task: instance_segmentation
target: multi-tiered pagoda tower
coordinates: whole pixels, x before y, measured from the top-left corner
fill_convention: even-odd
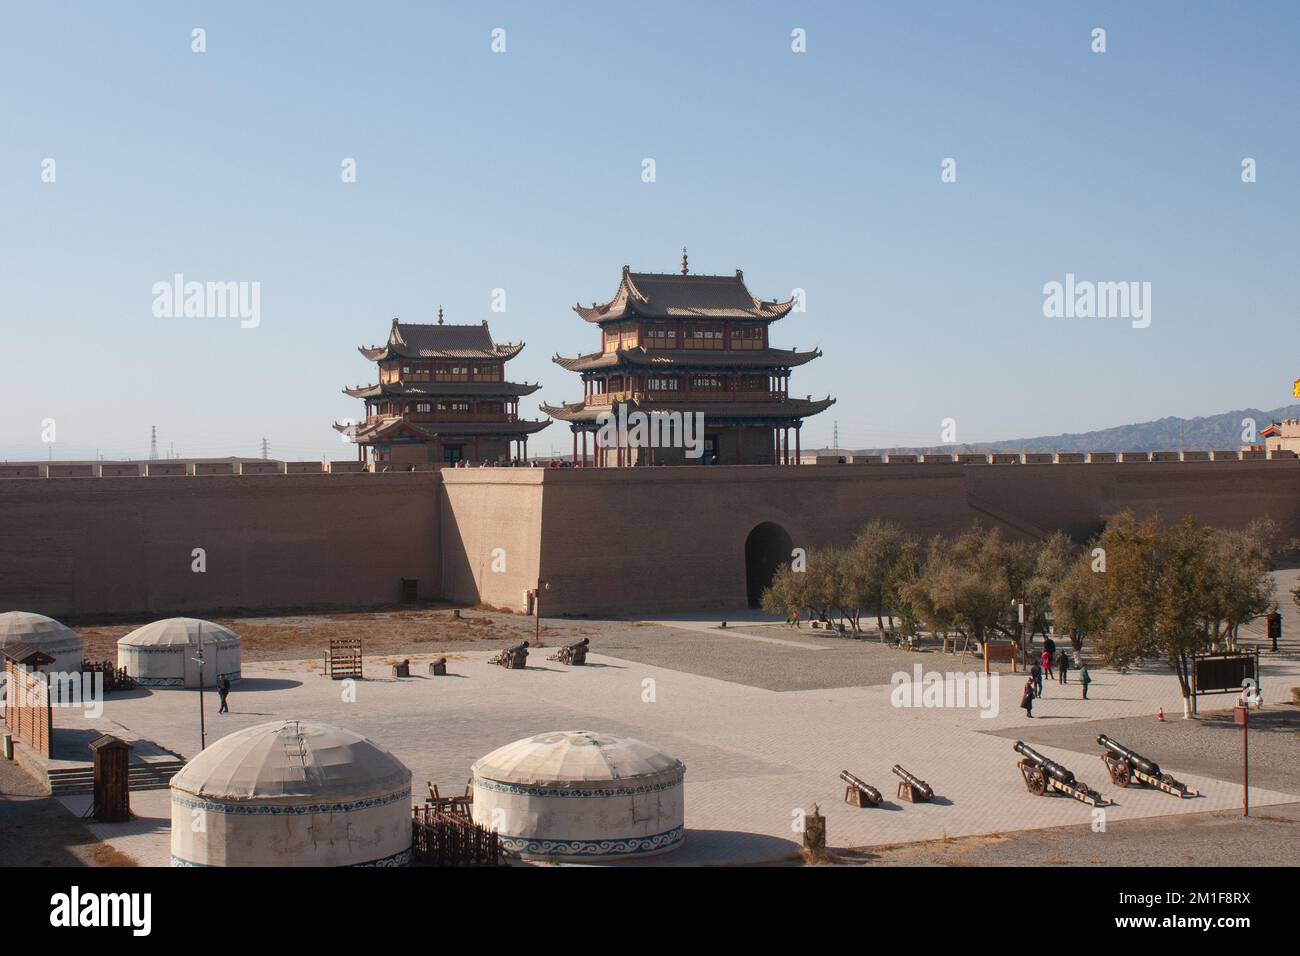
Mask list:
[[[773,348],[768,340],[771,323],[789,314],[796,301],[758,300],[749,293],[739,269],[734,276],[691,275],[684,249],[681,274],[634,273],[625,265],[616,295],[607,304],[573,307],[581,318],[600,327],[601,350],[574,358],[553,357],[562,368],[580,373],[585,388],[582,402],[540,406],[548,415],[570,424],[574,434],[574,456],[577,463],[608,467],[655,464],[798,464],[802,420],[831,406],[835,399],[792,398],[789,393],[791,370],[821,356],[820,350],[800,351]],[[686,456],[684,448],[605,446],[599,441],[603,412],[618,412],[620,406],[647,413],[700,412],[704,417],[703,455],[695,460]]]
[[[356,425],[336,424],[336,429],[355,436],[361,461],[369,457],[376,469],[409,467],[416,464],[505,463],[526,461],[528,436],[546,427],[550,422],[518,419],[518,398],[534,393],[540,385],[507,382],[504,364],[522,351],[524,344],[495,344],[485,320],[481,325],[446,325],[440,308],[437,324],[409,324],[394,318],[386,345],[359,348],[360,353],[378,365],[378,383],[343,390],[347,394],[365,401],[365,419]]]

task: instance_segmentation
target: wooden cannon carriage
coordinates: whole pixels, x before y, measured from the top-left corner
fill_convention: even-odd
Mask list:
[[[1103,734],[1098,736],[1097,741],[1105,750],[1101,757],[1113,783],[1121,787],[1127,787],[1135,780],[1142,784],[1182,798],[1201,796],[1198,791],[1185,785],[1169,774],[1162,772],[1160,766]]]
[[[1014,750],[1024,756],[1019,764],[1027,789],[1037,795],[1045,795],[1050,788],[1092,806],[1110,805],[1110,801],[1075,778],[1074,774],[1063,766],[1041,755],[1020,740],[1014,744]]]
[[[549,656],[547,660],[575,666],[580,666],[585,664],[590,641],[588,637],[576,643],[563,646],[555,653]]]
[[[525,640],[522,644],[504,649],[489,659],[489,663],[495,664],[510,669],[524,669],[527,662],[529,642]]]

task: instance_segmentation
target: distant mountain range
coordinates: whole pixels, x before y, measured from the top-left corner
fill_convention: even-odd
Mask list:
[[[971,444],[921,447],[864,449],[855,452],[862,454],[897,453],[1005,452],[1121,452],[1128,451],[1237,450],[1243,443],[1243,420],[1254,419],[1256,433],[1272,422],[1287,418],[1300,418],[1300,403],[1269,410],[1250,408],[1209,416],[1186,419],[1174,417],[1081,433],[1072,433]]]

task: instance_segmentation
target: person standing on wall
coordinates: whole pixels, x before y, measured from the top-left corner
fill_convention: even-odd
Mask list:
[[[1059,683],[1064,684],[1068,683],[1067,673],[1070,665],[1070,661],[1068,656],[1064,650],[1057,651],[1056,662]]]

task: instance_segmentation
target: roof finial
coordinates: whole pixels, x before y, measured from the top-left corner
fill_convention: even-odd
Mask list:
[[[443,325],[443,309],[440,304],[438,312],[438,319],[437,323],[439,326]]]
[[[684,246],[682,251],[681,272],[684,276],[688,274],[688,259],[686,246]]]

